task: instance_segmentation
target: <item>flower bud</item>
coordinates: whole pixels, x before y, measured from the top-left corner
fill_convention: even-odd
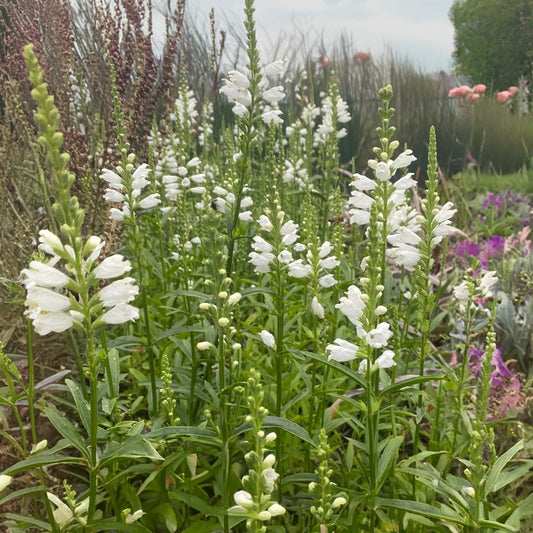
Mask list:
[[[475,495],[475,489],[471,486],[466,486],[462,488],[462,491],[467,495],[473,498]]]
[[[267,521],[271,519],[272,517],[272,516],[269,511],[266,511],[266,510],[259,513],[258,512],[257,518],[258,520],[263,521]]]
[[[213,346],[210,342],[206,341],[200,341],[202,342],[198,342],[196,346],[199,351],[203,351],[210,350]]]
[[[228,297],[228,304],[231,305],[236,305],[240,301],[242,297],[241,293],[237,292],[232,294]]]
[[[226,299],[228,297],[228,293],[226,291],[222,291],[218,293],[218,298],[222,299]]]
[[[263,460],[262,465],[262,467],[266,469],[271,467],[275,464],[276,460],[275,456],[274,454],[270,454]]]
[[[283,506],[278,503],[274,503],[268,508],[268,512],[274,517],[275,516],[279,516],[285,514],[286,510]]]
[[[226,327],[229,323],[229,319],[226,317],[222,317],[218,319],[218,325],[223,328]]]
[[[346,498],[341,496],[337,497],[337,499],[336,497],[331,506],[334,509],[338,508],[346,504],[347,502]]]
[[[271,432],[266,435],[265,440],[266,443],[269,444],[273,443],[276,439],[277,438],[277,434],[275,432]]]
[[[234,345],[233,343],[231,347],[232,349],[232,350],[236,351],[241,349],[242,347],[243,346],[239,343],[234,343]]]
[[[234,499],[238,506],[239,505],[245,509],[250,510],[254,505],[253,497],[248,491],[240,490],[234,494]]]
[[[13,477],[8,475],[2,474],[0,476],[0,492],[1,492],[10,485],[13,479]]]
[[[202,302],[201,304],[200,302],[199,309],[206,311],[204,310],[209,310],[211,308],[211,304],[206,302]]]
[[[381,305],[377,307],[376,308],[374,312],[375,316],[379,316],[384,315],[387,311],[387,307]]]

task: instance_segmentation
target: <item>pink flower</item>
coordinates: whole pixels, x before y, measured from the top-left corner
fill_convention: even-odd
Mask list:
[[[511,97],[512,97],[519,92],[519,88],[515,86],[511,86],[508,88],[508,92],[510,96]]]
[[[464,97],[472,93],[474,91],[469,86],[463,85],[458,88],[459,95],[460,97]]]
[[[371,56],[369,52],[360,51],[355,54],[354,55],[353,59],[355,63],[358,63],[363,64],[371,60]]]
[[[448,97],[453,98],[455,98],[460,97],[459,90],[458,86],[454,88],[450,89],[449,94],[448,92]]]
[[[485,93],[486,89],[486,86],[483,84],[476,84],[472,89],[474,93],[481,94]]]
[[[326,55],[322,55],[320,59],[320,65],[322,68],[326,68],[328,67],[330,62],[328,57]]]
[[[510,92],[508,91],[502,91],[496,93],[496,98],[499,103],[505,103],[511,96]]]
[[[480,98],[480,94],[474,92],[469,94],[466,97],[466,102],[473,104],[477,102]]]

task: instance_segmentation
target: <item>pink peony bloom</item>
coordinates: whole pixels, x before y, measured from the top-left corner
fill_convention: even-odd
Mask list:
[[[463,85],[458,88],[459,94],[459,96],[464,97],[465,97],[473,92],[472,88],[468,87],[470,86]]]
[[[458,87],[456,87],[449,90],[448,97],[452,98],[456,98],[460,96]]]
[[[496,98],[499,103],[505,103],[511,96],[510,92],[508,91],[502,91],[496,93]]]
[[[468,94],[466,97],[466,101],[469,103],[473,104],[477,102],[480,98],[480,94],[475,92]]]
[[[511,98],[519,92],[519,88],[515,86],[510,86],[508,89],[508,91]]]
[[[353,58],[355,63],[358,63],[363,64],[371,60],[371,56],[369,52],[360,51],[355,54]]]
[[[322,55],[320,59],[320,65],[321,67],[326,68],[328,67],[330,62],[329,58],[325,55]]]
[[[481,94],[485,93],[486,89],[486,86],[483,84],[476,84],[472,89],[474,93]]]

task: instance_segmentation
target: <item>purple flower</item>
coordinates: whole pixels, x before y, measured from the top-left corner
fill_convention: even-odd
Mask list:
[[[486,241],[485,248],[487,252],[489,257],[499,256],[504,253],[505,243],[505,238],[497,235],[490,238]]]
[[[476,256],[480,253],[480,248],[477,244],[470,240],[462,240],[457,243],[455,251],[457,256],[462,257],[469,257]]]

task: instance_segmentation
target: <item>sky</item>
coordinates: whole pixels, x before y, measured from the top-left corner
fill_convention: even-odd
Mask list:
[[[326,47],[341,33],[350,34],[355,49],[369,52],[378,56],[390,47],[400,58],[407,58],[425,71],[451,70],[454,30],[447,14],[454,0],[255,0],[258,41],[264,45],[276,39],[280,31],[293,36],[295,27],[304,32],[311,42],[323,36]],[[201,20],[213,6],[221,29],[224,29],[224,16],[232,24],[242,24],[244,0],[185,0],[188,12]]]

